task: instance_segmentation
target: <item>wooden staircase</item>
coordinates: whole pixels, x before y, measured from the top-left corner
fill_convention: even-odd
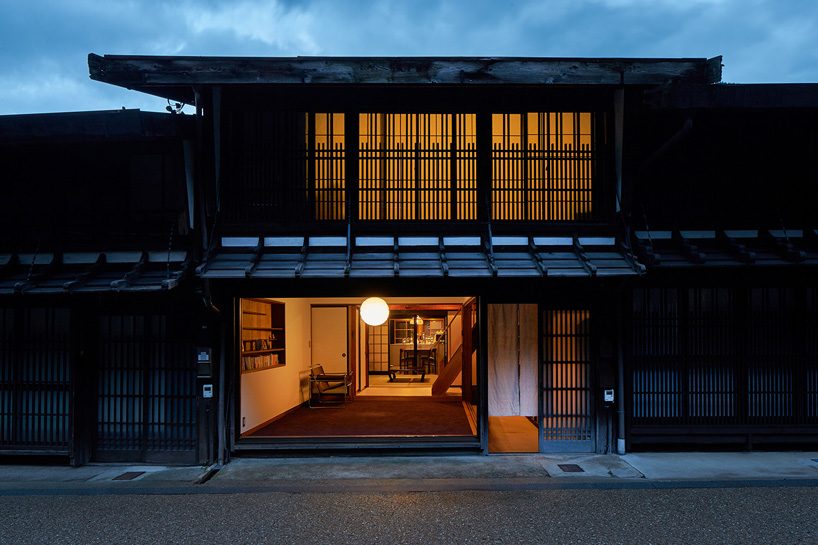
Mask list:
[[[444,396],[462,370],[462,344],[461,344],[438,375],[436,380],[432,385],[432,396]]]

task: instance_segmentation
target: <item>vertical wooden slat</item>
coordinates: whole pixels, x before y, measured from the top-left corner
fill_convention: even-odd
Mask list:
[[[544,310],[543,353],[543,440],[548,441],[588,441],[592,439],[590,392],[590,332],[588,326],[590,314],[586,309]]]

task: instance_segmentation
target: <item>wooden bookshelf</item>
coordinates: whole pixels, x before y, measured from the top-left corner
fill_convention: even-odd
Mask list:
[[[240,368],[242,373],[257,371],[284,366],[286,362],[284,309],[285,305],[279,302],[261,299],[246,299],[240,299],[241,321]]]

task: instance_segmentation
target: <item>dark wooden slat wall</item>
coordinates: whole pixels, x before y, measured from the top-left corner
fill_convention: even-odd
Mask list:
[[[57,454],[68,454],[70,439],[70,393],[72,368],[70,331],[71,325],[70,311],[66,308],[20,307],[0,307],[0,450],[18,449],[40,451]]]
[[[99,317],[99,361],[97,403],[97,431],[94,457],[99,460],[120,459],[149,461],[176,451],[181,459],[192,458],[197,445],[196,432],[196,378],[191,339],[179,325],[184,316],[172,314],[110,314]]]
[[[224,124],[225,144],[223,195],[223,211],[225,222],[284,222],[311,217],[307,199],[307,166],[306,117],[303,112],[276,112],[252,111],[236,108],[226,109]]]
[[[788,427],[818,432],[818,386],[818,351],[815,344],[818,327],[818,301],[815,288],[644,288],[634,290],[631,320],[629,371],[631,395],[628,401],[631,434],[680,434],[689,432],[712,433],[723,430],[750,438],[753,433],[778,427],[785,433]]]

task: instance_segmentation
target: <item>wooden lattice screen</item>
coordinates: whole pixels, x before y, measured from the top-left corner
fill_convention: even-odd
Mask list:
[[[307,223],[311,221],[474,221],[486,215],[493,221],[578,222],[603,219],[610,188],[605,187],[607,149],[602,112],[544,112],[487,114],[483,136],[478,135],[478,114],[468,113],[403,113],[271,112],[232,111],[225,119],[225,148],[222,186],[224,216],[227,223]],[[478,139],[485,138],[486,146],[478,151]],[[485,163],[479,162],[479,153],[485,154]]]
[[[70,327],[71,327],[70,311],[64,308],[19,308],[0,308],[0,449],[22,449],[67,454],[70,440],[70,393],[72,372]]]
[[[545,310],[543,324],[543,370],[542,377],[543,399],[543,440],[569,442],[577,449],[591,448],[592,434],[591,368],[590,331],[590,312],[586,310]]]
[[[632,393],[629,410],[632,425],[663,426],[720,425],[747,428],[769,425],[818,425],[818,298],[816,289],[786,288],[647,288],[634,290],[631,324],[631,354],[629,362]]]
[[[359,177],[358,218],[362,220],[474,220],[477,216],[476,148],[476,116],[472,114],[359,114]]]
[[[191,364],[193,351],[183,317],[158,314],[115,314],[101,316],[99,324],[99,356],[96,459],[150,460],[152,456],[173,451],[188,451],[192,457],[196,444],[195,366]]]
[[[493,114],[492,119],[492,159],[491,214],[493,220],[540,221],[572,221],[592,219],[592,193],[596,154],[593,144],[594,116],[589,112],[550,112],[546,113],[525,113]]]

